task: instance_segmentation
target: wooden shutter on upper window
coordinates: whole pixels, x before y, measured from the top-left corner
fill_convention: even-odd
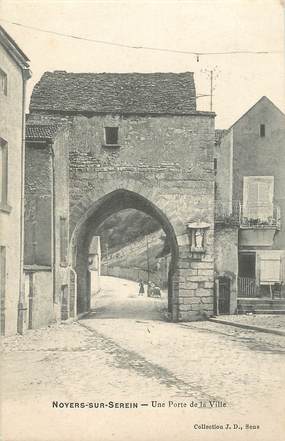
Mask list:
[[[244,178],[243,195],[243,209],[244,216],[253,219],[265,219],[269,218],[273,216],[273,204],[274,182],[274,176],[249,176]]]

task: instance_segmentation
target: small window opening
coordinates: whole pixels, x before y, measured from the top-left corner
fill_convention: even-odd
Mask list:
[[[265,124],[260,124],[260,137],[265,137]]]
[[[217,172],[217,158],[214,158],[214,173],[216,176]]]
[[[0,91],[6,95],[7,95],[7,75],[1,68],[0,70]]]
[[[118,127],[105,127],[105,139],[106,145],[118,145]]]
[[[0,202],[1,206],[5,206],[7,205],[8,195],[8,146],[7,142],[0,138]]]

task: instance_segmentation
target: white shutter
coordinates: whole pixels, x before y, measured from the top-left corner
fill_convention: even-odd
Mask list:
[[[281,277],[281,282],[285,283],[285,253],[283,250],[281,257],[281,274],[280,279]]]
[[[0,202],[2,202],[3,186],[3,171],[4,167],[3,154],[3,150],[1,144],[0,145]]]
[[[243,212],[243,216],[250,219],[254,219],[267,220],[273,216],[273,204],[274,182],[274,176],[248,176],[244,177],[243,198],[243,203],[244,207]]]
[[[281,281],[281,251],[277,250],[271,251],[259,251],[260,259],[260,284],[269,284]]]

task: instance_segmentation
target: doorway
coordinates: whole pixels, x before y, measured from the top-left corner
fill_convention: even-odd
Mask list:
[[[215,312],[217,315],[222,314],[230,314],[230,300],[231,280],[227,277],[220,277],[216,286],[215,299]]]
[[[248,252],[246,253],[240,253],[239,256],[239,277],[245,277],[255,279],[256,275],[256,254],[253,252]]]
[[[243,252],[239,253],[239,257],[238,264],[239,262],[238,281],[238,297],[255,297],[257,293],[256,278],[256,252]]]

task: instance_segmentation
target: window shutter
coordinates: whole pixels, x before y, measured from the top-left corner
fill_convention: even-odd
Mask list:
[[[243,211],[244,216],[253,219],[267,219],[273,216],[273,204],[274,182],[274,176],[249,176],[244,178],[243,199],[244,210]]]
[[[281,256],[281,282],[285,283],[285,253],[284,250]]]
[[[281,281],[281,251],[264,251],[260,253],[260,284],[269,284]]]

